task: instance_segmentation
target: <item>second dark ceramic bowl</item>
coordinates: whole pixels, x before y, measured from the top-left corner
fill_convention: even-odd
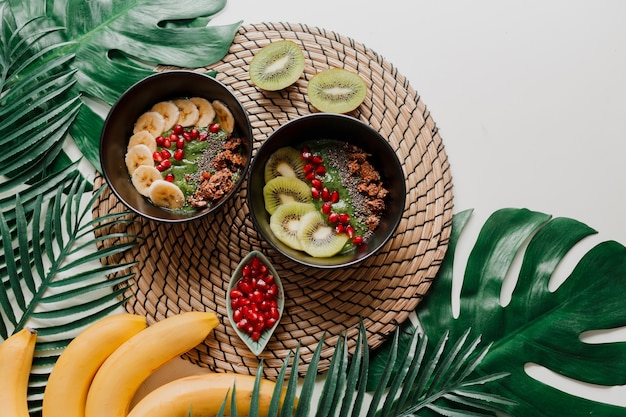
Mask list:
[[[253,222],[257,230],[272,247],[289,258],[303,265],[320,268],[337,268],[344,267],[360,262],[376,253],[393,235],[403,215],[406,196],[405,178],[402,167],[394,150],[386,139],[370,126],[350,116],[325,113],[316,113],[310,115],[302,116],[287,123],[276,130],[261,146],[256,153],[250,167],[248,183],[248,202]],[[264,179],[264,167],[269,157],[278,149],[285,146],[299,147],[299,144],[318,139],[328,139],[347,142],[355,145],[372,155],[369,160],[381,175],[383,183],[389,192],[386,201],[386,208],[382,216],[380,224],[364,247],[328,258],[312,257],[301,251],[292,249],[278,240],[270,229],[269,221],[270,217],[265,208],[263,195]]]

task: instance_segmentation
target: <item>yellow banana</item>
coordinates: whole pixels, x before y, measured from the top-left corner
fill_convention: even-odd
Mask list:
[[[184,353],[202,342],[219,323],[217,316],[211,312],[184,312],[159,321],[142,331],[124,343],[106,359],[96,374],[91,385],[87,398],[85,413],[85,417],[126,417],[133,397],[138,388],[147,377],[160,366],[172,359]]]
[[[29,417],[27,398],[28,382],[31,369],[37,335],[35,330],[28,328],[24,328],[6,339],[5,341],[0,344],[0,405],[3,417]]]
[[[127,417],[186,417],[191,410],[191,417],[209,417],[217,415],[223,401],[227,394],[229,394],[226,404],[225,415],[230,415],[230,402],[234,384],[236,384],[236,403],[238,416],[247,416],[250,408],[250,401],[254,385],[255,377],[248,375],[239,375],[232,373],[210,373],[201,375],[194,375],[180,378],[160,386],[140,400],[131,411]],[[259,416],[267,416],[275,384],[271,381],[262,378],[260,386],[259,405]]]
[[[87,394],[95,374],[104,361],[123,343],[147,327],[146,318],[139,315],[122,313],[106,317],[92,324],[86,328],[71,341],[60,356],[53,368],[48,380],[44,393],[42,408],[42,417],[84,417]]]

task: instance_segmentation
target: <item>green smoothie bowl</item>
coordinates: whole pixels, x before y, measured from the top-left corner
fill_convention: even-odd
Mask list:
[[[406,196],[405,178],[402,166],[389,142],[370,126],[350,116],[326,113],[316,113],[297,118],[285,124],[272,133],[256,152],[250,168],[248,183],[248,202],[252,220],[257,230],[272,247],[287,257],[303,265],[320,268],[344,267],[360,262],[376,253],[392,237],[403,215]]]
[[[240,102],[228,87],[211,77],[194,71],[176,70],[156,73],[141,80],[129,88],[112,107],[105,120],[100,141],[100,159],[103,176],[116,197],[132,211],[151,220],[174,223],[195,220],[217,210],[237,192],[248,171],[252,154],[252,129],[246,112]]]

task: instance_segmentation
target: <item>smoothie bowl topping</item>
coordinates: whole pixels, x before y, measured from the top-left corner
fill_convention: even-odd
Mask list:
[[[149,199],[152,204],[166,209],[187,212],[210,207],[223,199],[234,187],[242,173],[247,161],[242,141],[237,135],[234,118],[228,107],[219,100],[210,101],[202,97],[182,97],[177,99],[160,101],[139,116],[134,125],[125,156],[125,163],[133,185],[139,193]]]
[[[322,139],[303,143],[299,149],[289,146],[277,149],[269,158],[265,166],[265,185],[263,191],[265,208],[270,215],[270,227],[276,238],[293,249],[303,251],[314,257],[331,257],[339,253],[344,253],[366,245],[369,238],[379,225],[385,208],[388,191],[385,187],[379,173],[369,161],[370,155],[355,145],[337,140]]]

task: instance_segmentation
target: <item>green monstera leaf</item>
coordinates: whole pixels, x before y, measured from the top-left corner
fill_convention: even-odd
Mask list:
[[[36,45],[38,50],[45,50],[51,43],[64,46],[37,60],[37,65],[43,65],[61,55],[75,55],[71,65],[76,72],[74,78],[77,82],[72,87],[73,94],[87,104],[82,106],[69,132],[82,154],[96,169],[100,170],[98,147],[103,118],[97,104],[101,102],[110,106],[130,86],[153,72],[158,65],[192,68],[206,67],[218,61],[226,54],[241,23],[215,26],[209,25],[211,18],[225,7],[226,0],[133,0],[95,1],[73,0],[4,0],[9,4],[17,25],[41,32],[41,24],[63,29],[43,39]],[[45,15],[49,18],[28,26],[24,24]]]
[[[587,343],[582,336],[589,331],[618,328],[626,325],[626,247],[616,242],[610,241],[599,243],[582,256],[565,280],[552,291],[549,284],[566,255],[580,242],[596,232],[586,225],[569,218],[553,218],[546,214],[523,209],[502,209],[493,213],[483,226],[469,255],[465,267],[460,295],[458,317],[452,307],[454,256],[458,239],[471,215],[471,210],[455,214],[452,239],[446,259],[428,296],[417,310],[418,319],[425,335],[433,336],[449,331],[451,341],[459,338],[469,329],[492,347],[474,371],[478,376],[507,371],[511,375],[481,389],[514,401],[505,408],[508,414],[515,416],[623,416],[625,408],[593,401],[572,395],[532,378],[525,370],[528,364],[538,365],[572,380],[602,386],[623,385],[626,381],[626,368],[619,365],[626,362],[626,343]],[[505,278],[510,272],[517,273],[517,280],[509,302],[500,301]],[[384,347],[373,361],[370,380],[375,382],[382,361],[389,356]],[[523,255],[519,272],[513,267],[518,255]],[[403,332],[413,331],[414,326],[406,323]]]

